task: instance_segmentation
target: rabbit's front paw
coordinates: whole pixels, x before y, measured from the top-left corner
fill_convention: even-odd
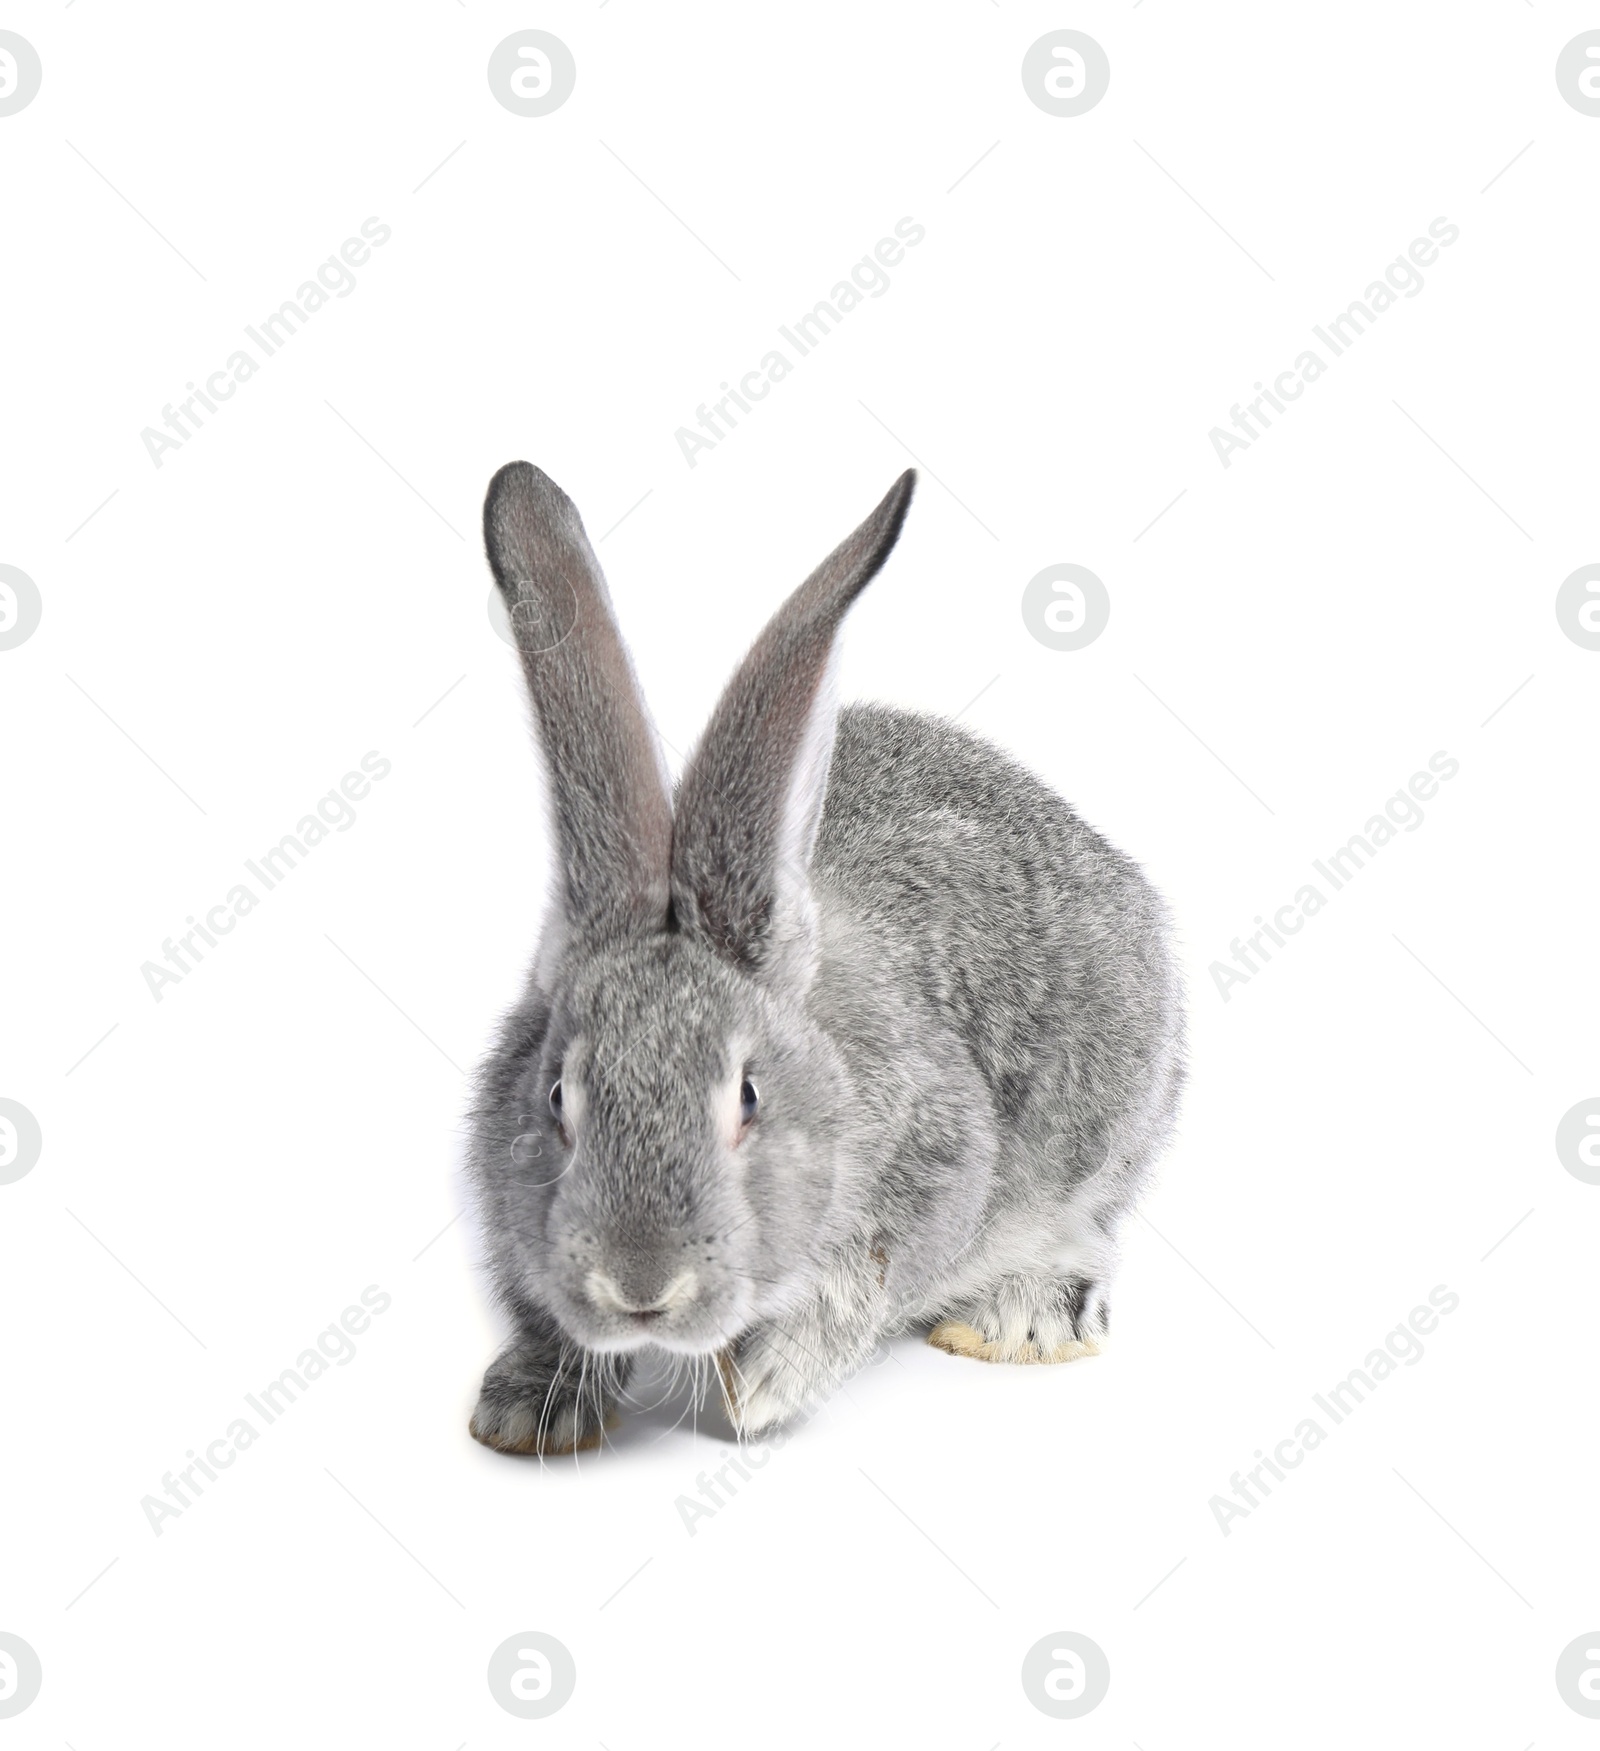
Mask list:
[[[606,1430],[615,1426],[614,1403],[622,1384],[610,1360],[570,1351],[553,1355],[541,1346],[513,1346],[494,1362],[486,1372],[468,1431],[481,1443],[505,1454],[554,1456],[599,1448]]]
[[[753,1332],[716,1357],[730,1421],[741,1437],[748,1438],[763,1434],[790,1420],[812,1397],[832,1386],[835,1377],[819,1359],[802,1353],[801,1339],[769,1329]]]
[[[987,1292],[970,1300],[933,1328],[927,1342],[951,1354],[1000,1363],[1027,1364],[1060,1363],[1098,1354],[1105,1337],[1108,1319],[1108,1303],[1101,1287],[1079,1279],[1013,1275],[999,1279]]]

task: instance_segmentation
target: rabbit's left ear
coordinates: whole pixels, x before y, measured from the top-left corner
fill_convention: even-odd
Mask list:
[[[700,937],[737,966],[772,976],[805,961],[813,945],[808,870],[823,808],[837,714],[832,675],[836,636],[846,611],[881,567],[895,544],[914,489],[915,473],[907,470],[866,520],[799,587],[765,628],[726,689],[681,781],[675,808],[671,876],[674,913],[681,930]]]

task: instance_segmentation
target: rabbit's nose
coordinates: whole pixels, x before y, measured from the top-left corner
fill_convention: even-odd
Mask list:
[[[607,1311],[628,1314],[644,1322],[651,1322],[692,1300],[697,1288],[697,1275],[691,1267],[681,1271],[655,1296],[641,1295],[631,1283],[627,1292],[611,1277],[599,1269],[591,1270],[586,1280],[586,1286],[590,1299],[599,1307]]]

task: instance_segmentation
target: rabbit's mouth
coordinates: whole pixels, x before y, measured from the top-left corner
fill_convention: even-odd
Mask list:
[[[619,1354],[654,1349],[685,1357],[697,1357],[721,1353],[738,1334],[739,1326],[719,1321],[644,1318],[635,1315],[600,1329],[580,1328],[570,1332],[590,1352]]]
[[[567,1333],[589,1351],[618,1354],[654,1347],[681,1355],[705,1355],[719,1351],[749,1322],[741,1293],[731,1284],[715,1283],[686,1263],[661,1282],[659,1272],[649,1279],[596,1264],[579,1281],[561,1285],[556,1313]]]

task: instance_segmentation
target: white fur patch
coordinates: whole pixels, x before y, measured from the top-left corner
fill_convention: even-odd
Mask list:
[[[837,726],[839,647],[836,642],[822,671],[801,745],[795,757],[776,846],[780,881],[785,873],[802,879],[808,868],[820,821]]]
[[[810,864],[821,820],[838,718],[837,677],[839,654],[836,644],[820,677],[805,731],[793,764],[775,844],[774,886],[778,937],[788,980],[796,990],[804,991],[816,973],[816,914],[810,886]]]
[[[591,1270],[585,1280],[585,1288],[590,1298],[596,1305],[609,1311],[628,1313],[669,1311],[692,1300],[698,1288],[698,1275],[692,1267],[686,1267],[669,1282],[658,1298],[647,1306],[639,1306],[627,1301],[611,1278],[598,1269]]]
[[[588,1056],[588,1042],[580,1035],[572,1038],[568,1045],[560,1071],[561,1095],[561,1119],[569,1135],[576,1140],[586,1109],[586,1092],[581,1075]],[[547,1104],[550,1089],[544,1091]]]

